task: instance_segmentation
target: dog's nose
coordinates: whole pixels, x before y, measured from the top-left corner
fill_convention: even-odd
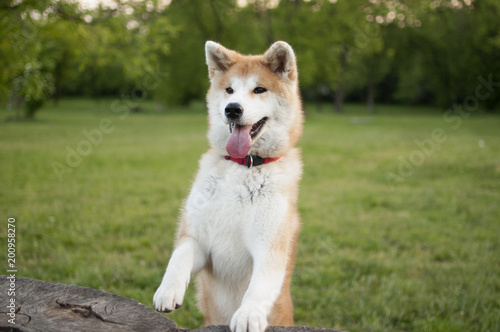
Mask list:
[[[240,104],[236,103],[230,103],[226,106],[225,110],[225,114],[228,119],[232,120],[236,120],[240,118],[242,116],[243,112],[243,108]]]

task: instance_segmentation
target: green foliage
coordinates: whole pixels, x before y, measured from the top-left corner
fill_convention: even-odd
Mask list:
[[[292,288],[297,325],[309,325],[352,331],[494,331],[500,330],[500,223],[500,158],[499,117],[491,114],[475,114],[463,119],[460,128],[447,121],[434,109],[385,106],[369,119],[363,118],[364,106],[346,105],[343,115],[334,115],[306,105],[308,116],[301,145],[305,165],[299,201],[302,224]],[[116,100],[62,100],[59,106],[46,105],[35,122],[0,122],[0,182],[1,218],[16,217],[17,263],[20,276],[92,287],[132,298],[150,306],[171,253],[180,206],[187,195],[201,155],[208,147],[206,139],[206,113],[202,103],[195,103],[188,109],[175,108],[162,115],[155,113],[153,102],[142,103],[142,114],[114,113],[112,106]],[[435,128],[442,128],[447,139],[438,146],[424,146],[430,151],[403,181],[392,183],[386,180],[386,172],[400,173],[400,168],[421,149],[416,143],[430,139]],[[194,282],[182,308],[167,316],[193,330],[204,322],[196,307]],[[78,150],[80,146],[82,161],[58,179],[52,163],[65,164],[69,149]],[[88,147],[89,138],[85,134],[97,129],[104,118],[112,122],[109,130]]]
[[[97,98],[108,96],[124,96],[154,99],[163,104],[188,105],[191,101],[203,98],[208,84],[203,47],[206,40],[214,40],[243,53],[261,53],[275,40],[286,40],[293,46],[298,58],[301,88],[306,100],[331,101],[335,98],[337,109],[341,110],[344,99],[368,102],[368,110],[374,111],[375,100],[395,103],[430,104],[448,108],[475,94],[478,77],[492,75],[493,82],[500,82],[500,65],[497,59],[500,49],[500,5],[497,0],[415,1],[410,2],[351,0],[328,1],[322,0],[241,1],[235,0],[174,0],[170,2],[133,0],[115,1],[111,7],[100,6],[93,9],[83,9],[70,0],[19,1],[9,0],[0,5],[0,60],[10,65],[0,68],[0,99],[16,99],[20,80],[32,86],[45,86],[37,92],[43,91],[43,101],[53,96],[56,102],[63,95],[91,96]],[[493,110],[500,104],[500,94],[496,91],[479,104]],[[24,77],[27,65],[40,68],[40,74]],[[145,84],[151,74],[161,78],[153,84]],[[29,101],[36,95],[21,95]]]
[[[397,50],[397,62],[400,66],[400,82],[398,95],[405,102],[426,102],[431,101],[443,108],[448,108],[457,103],[461,103],[466,97],[474,95],[478,76],[492,74],[495,82],[500,81],[500,68],[498,62],[494,60],[500,50],[496,42],[499,25],[499,21],[495,19],[500,12],[500,7],[497,1],[491,0],[475,1],[469,7],[458,1],[456,6],[448,2],[439,7],[423,6],[417,14],[421,21],[421,26],[417,29],[403,29],[408,38],[404,41],[405,35],[400,31],[394,31],[393,36],[396,43],[402,45]],[[496,93],[482,103],[492,110],[498,104],[500,96]]]
[[[14,81],[14,91],[18,94],[24,96],[25,109],[27,118],[32,119],[36,111],[42,107],[44,102],[53,90],[53,80],[50,73],[43,72],[42,64],[35,62],[33,63],[27,63],[21,76],[17,77]]]
[[[0,29],[5,36],[2,40],[2,47],[0,51],[0,59],[10,66],[3,66],[0,71],[2,80],[0,82],[0,99],[9,99],[13,100],[19,98],[23,100],[27,118],[33,118],[35,113],[54,92],[58,92],[61,79],[66,73],[65,65],[74,53],[75,45],[73,41],[76,36],[71,33],[72,23],[66,19],[66,15],[77,18],[76,5],[64,2],[40,1],[7,1],[0,8]]]
[[[38,39],[39,28],[34,17],[46,8],[48,1],[37,2],[31,1],[16,3],[12,1],[6,1],[0,8],[0,29],[3,35],[0,39],[0,61],[5,64],[0,70],[0,100],[4,100],[8,97],[17,97],[19,93],[26,103],[26,117],[32,117],[36,111],[51,92],[53,81],[48,69],[52,64],[50,59],[40,59],[39,55],[43,46]]]
[[[175,28],[175,33],[169,37],[169,52],[160,54],[161,67],[169,74],[155,93],[156,98],[168,104],[186,105],[194,99],[199,99],[204,96],[208,87],[208,71],[205,64],[204,44],[208,40],[214,40],[222,43],[231,48],[240,50],[241,52],[256,53],[256,50],[263,51],[267,46],[259,34],[259,22],[262,18],[249,7],[241,9],[234,0],[177,0],[165,9],[164,15],[171,18],[171,23]]]

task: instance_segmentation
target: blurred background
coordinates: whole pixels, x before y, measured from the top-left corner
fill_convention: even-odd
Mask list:
[[[4,0],[0,8],[0,54],[1,64],[0,99],[8,101],[11,108],[24,107],[29,118],[45,102],[51,100],[56,104],[63,96],[99,98],[132,94],[138,98],[156,100],[160,109],[168,105],[187,105],[190,101],[203,98],[208,85],[203,46],[206,40],[214,40],[243,53],[261,53],[275,40],[286,40],[293,46],[298,58],[302,94],[306,101],[328,103],[333,111],[341,112],[344,102],[366,103],[367,111],[372,113],[376,103],[427,105],[449,108],[475,92],[479,75],[500,83],[500,2],[496,0],[413,0],[409,1],[385,0],[148,0],[102,0]],[[480,102],[485,110],[494,111],[500,101],[499,93]],[[157,75],[156,82],[144,83],[147,74]]]
[[[7,262],[7,220],[14,217],[16,230],[16,267],[19,276],[91,287],[128,297],[150,306],[172,251],[179,211],[188,194],[201,155],[207,150],[205,94],[209,84],[204,52],[205,40],[213,40],[239,52],[261,54],[277,39],[290,42],[298,59],[300,87],[307,115],[300,144],[305,169],[300,186],[299,209],[302,223],[292,284],[295,324],[355,331],[500,331],[500,0],[196,0],[0,0],[0,200],[0,262]],[[204,323],[191,285],[182,308],[167,316],[182,326],[193,330]]]

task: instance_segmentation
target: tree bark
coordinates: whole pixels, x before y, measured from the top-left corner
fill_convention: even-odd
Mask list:
[[[367,107],[368,113],[374,113],[374,109],[375,101],[374,102],[375,94],[375,85],[370,81],[368,85],[367,102]]]
[[[347,57],[348,51],[347,46],[343,45],[341,46],[340,61],[340,65],[341,69],[339,82],[337,88],[335,92],[334,108],[337,113],[341,113],[343,110],[343,105],[345,94],[345,74],[347,67]]]
[[[178,328],[177,324],[158,312],[134,300],[94,289],[73,285],[62,284],[20,277],[11,278],[6,276],[0,276],[0,331],[25,332],[65,332],[69,331],[80,332],[122,332],[137,331],[160,332],[189,332],[189,330]],[[328,329],[309,327],[289,327],[269,326],[265,332],[339,332]],[[231,332],[228,326],[206,326],[193,330],[193,332]],[[14,324],[8,321],[14,318]]]
[[[341,113],[343,110],[344,90],[344,83],[340,81],[335,92],[335,110],[337,113]]]
[[[105,332],[118,331],[125,331],[178,332],[177,324],[167,318],[161,314],[134,300],[98,290],[78,286],[55,283],[19,277],[15,278],[15,282],[5,276],[0,276],[0,331],[32,332],[45,331],[57,332],[78,331],[101,331]],[[15,325],[10,322],[11,316],[10,303],[14,303]],[[15,295],[9,296],[8,289],[15,289]]]

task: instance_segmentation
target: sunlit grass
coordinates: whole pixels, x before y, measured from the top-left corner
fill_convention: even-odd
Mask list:
[[[353,105],[340,115],[310,105],[301,144],[305,166],[300,195],[300,209],[303,225],[300,237],[292,291],[294,299],[296,324],[359,331],[443,330],[450,331],[494,331],[500,329],[500,161],[500,117],[491,115],[479,115],[465,119],[456,130],[435,110],[416,110],[404,107],[379,107],[377,114],[367,117],[362,107]],[[144,104],[145,113],[125,115],[112,112],[112,100],[103,100],[99,104],[86,100],[64,100],[58,107],[46,106],[33,122],[0,122],[0,194],[2,218],[16,217],[19,276],[92,287],[135,299],[150,306],[171,252],[179,207],[186,196],[197,167],[197,159],[207,148],[205,115],[202,103],[157,114],[153,104]],[[181,309],[169,316],[183,327],[195,328],[204,322],[195,305],[193,284]],[[447,139],[426,155],[415,142],[430,139],[435,128],[441,128]],[[103,135],[100,144],[81,143],[90,139],[83,133],[99,129],[102,119],[108,119],[111,130]],[[61,175],[54,170],[54,163],[67,166],[68,150],[79,151],[81,160],[76,167],[66,167]],[[387,180],[389,172],[399,176],[398,181]],[[2,109],[0,118],[10,115]]]

